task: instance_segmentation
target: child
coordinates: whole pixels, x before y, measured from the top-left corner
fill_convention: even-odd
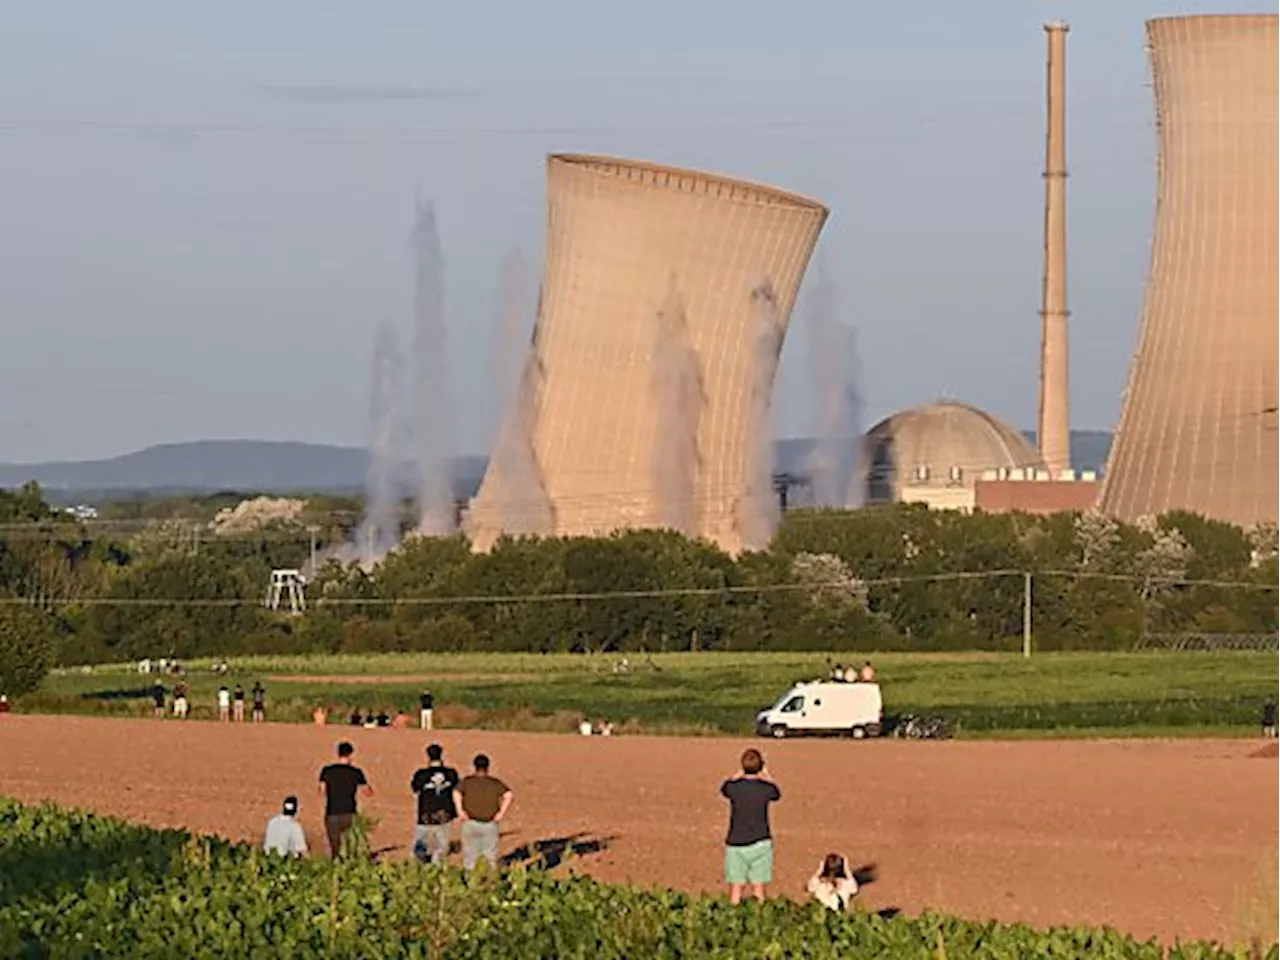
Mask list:
[[[807,888],[812,897],[827,908],[839,912],[845,911],[858,891],[858,883],[850,874],[844,857],[836,853],[830,853],[821,862],[817,871],[808,882]]]

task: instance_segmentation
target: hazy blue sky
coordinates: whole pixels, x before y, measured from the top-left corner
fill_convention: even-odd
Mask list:
[[[544,155],[550,151],[616,153],[760,180],[821,198],[834,210],[818,252],[837,283],[844,317],[858,332],[867,422],[900,407],[952,394],[1026,427],[1035,420],[1041,252],[1045,18],[1068,18],[1070,299],[1073,424],[1106,429],[1116,420],[1142,296],[1154,194],[1153,129],[1142,32],[1145,16],[1241,9],[1224,3],[992,0],[974,3],[768,2],[754,0],[651,0],[647,3],[262,0],[13,3],[6,3],[0,39],[0,461],[100,457],[167,440],[244,437],[363,443],[374,325],[388,317],[408,327],[411,289],[408,241],[415,187],[435,200],[446,254],[449,346],[462,447],[483,451],[497,420],[488,380],[500,259],[515,245],[540,264]],[[804,331],[793,325],[778,386],[781,434],[804,433],[809,419]]]

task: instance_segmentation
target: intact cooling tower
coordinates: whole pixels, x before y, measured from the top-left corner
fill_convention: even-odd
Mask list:
[[[705,174],[610,158],[554,155],[548,159],[548,217],[544,274],[535,330],[516,409],[509,415],[480,489],[470,509],[467,526],[476,549],[487,549],[500,534],[599,535],[625,528],[671,528],[713,540],[731,551],[764,545],[761,522],[774,503],[769,483],[769,397],[781,343],[803,274],[828,211],[820,203],[778,190]]]
[[[1100,501],[1102,510],[1128,520],[1180,508],[1243,525],[1277,521],[1277,468],[1278,232],[1277,19],[1275,15],[1171,17],[1147,23],[1157,111],[1159,163],[1156,226],[1140,335]]]

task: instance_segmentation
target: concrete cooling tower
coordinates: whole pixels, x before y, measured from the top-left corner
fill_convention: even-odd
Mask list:
[[[772,532],[770,395],[781,344],[806,266],[829,211],[817,202],[772,188],[639,162],[592,156],[551,156],[548,160],[548,216],[544,273],[535,329],[515,408],[506,421],[466,526],[477,549],[487,549],[500,534],[599,535],[626,528],[668,528],[713,540],[729,551],[765,546]]]
[[[1156,225],[1140,335],[1100,501],[1103,511],[1128,520],[1180,508],[1243,525],[1277,521],[1277,471],[1278,234],[1277,17],[1272,15],[1182,17],[1149,21],[1148,33],[1156,100],[1159,157]]]

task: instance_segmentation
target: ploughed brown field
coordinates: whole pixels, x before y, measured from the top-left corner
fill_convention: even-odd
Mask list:
[[[1278,790],[1275,754],[1247,741],[1179,741],[1041,742],[757,741],[784,796],[774,813],[776,893],[800,897],[807,877],[825,852],[841,851],[856,864],[875,862],[880,876],[860,898],[868,909],[930,907],[967,917],[1025,921],[1036,925],[1109,924],[1143,937],[1238,939],[1244,913],[1269,897],[1274,912]],[[419,731],[32,716],[0,716],[0,793],[25,801],[47,799],[149,823],[245,839],[255,839],[287,793],[302,798],[302,818],[314,850],[324,850],[316,775],[340,739],[349,739],[377,794],[361,811],[379,819],[373,846],[407,853],[415,804],[408,785],[430,736]],[[517,798],[502,833],[504,854],[539,841],[570,837],[587,846],[575,867],[600,879],[704,890],[719,888],[727,806],[718,789],[748,742],[729,739],[603,738],[446,730],[435,735],[453,764],[464,769],[475,752],[487,752]]]

